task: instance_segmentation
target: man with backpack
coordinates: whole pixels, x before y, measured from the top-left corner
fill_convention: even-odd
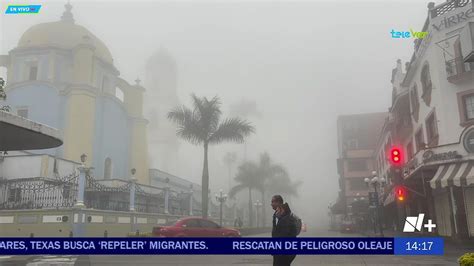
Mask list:
[[[271,205],[275,212],[273,215],[272,237],[277,238],[285,238],[296,237],[300,233],[301,227],[301,220],[297,216],[292,213],[287,202],[285,204],[281,195],[276,195],[272,197]],[[295,259],[296,255],[273,255],[273,266],[287,266],[291,265],[291,262]]]

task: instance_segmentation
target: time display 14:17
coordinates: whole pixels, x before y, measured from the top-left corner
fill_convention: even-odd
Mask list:
[[[427,251],[431,250],[433,243],[432,241],[420,242],[416,242],[406,242],[406,250],[409,251],[413,250],[418,251],[418,250],[423,251]]]

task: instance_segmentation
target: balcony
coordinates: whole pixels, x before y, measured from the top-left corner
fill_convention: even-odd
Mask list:
[[[434,7],[430,10],[432,19],[446,14],[458,8],[463,7],[470,3],[472,1],[470,0],[450,0],[438,5],[439,6],[432,6]]]
[[[456,58],[448,61],[446,61],[446,68],[447,78],[449,82],[453,83],[457,83],[468,80],[472,79],[474,77],[473,73],[474,67],[474,62],[470,62],[464,63],[461,56]]]

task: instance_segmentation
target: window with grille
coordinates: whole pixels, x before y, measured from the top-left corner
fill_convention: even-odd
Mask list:
[[[365,182],[364,181],[364,177],[360,177],[356,178],[350,178],[349,182],[350,190],[353,191],[359,191],[366,190],[367,188],[367,186]]]
[[[467,120],[474,119],[474,94],[473,94],[466,96],[464,99],[465,108],[466,114],[466,118]]]
[[[424,141],[423,132],[422,128],[420,128],[417,132],[415,136],[416,145],[417,151],[424,149],[425,145]]]
[[[348,160],[348,170],[351,171],[364,171],[368,169],[367,162],[365,159],[351,159],[353,160]]]
[[[410,141],[407,145],[407,157],[408,161],[412,159],[414,155],[413,143],[411,142]]]
[[[434,142],[436,142],[438,135],[437,121],[436,116],[434,111],[427,119],[426,122],[426,126],[428,142],[430,145],[431,146],[435,146],[438,144]]]

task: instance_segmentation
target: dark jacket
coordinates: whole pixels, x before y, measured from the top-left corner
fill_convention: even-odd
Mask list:
[[[297,235],[296,224],[294,220],[291,216],[291,211],[288,206],[286,202],[286,210],[284,214],[278,219],[276,215],[276,213],[274,213],[273,218],[272,237],[276,238],[279,237],[296,237]]]

